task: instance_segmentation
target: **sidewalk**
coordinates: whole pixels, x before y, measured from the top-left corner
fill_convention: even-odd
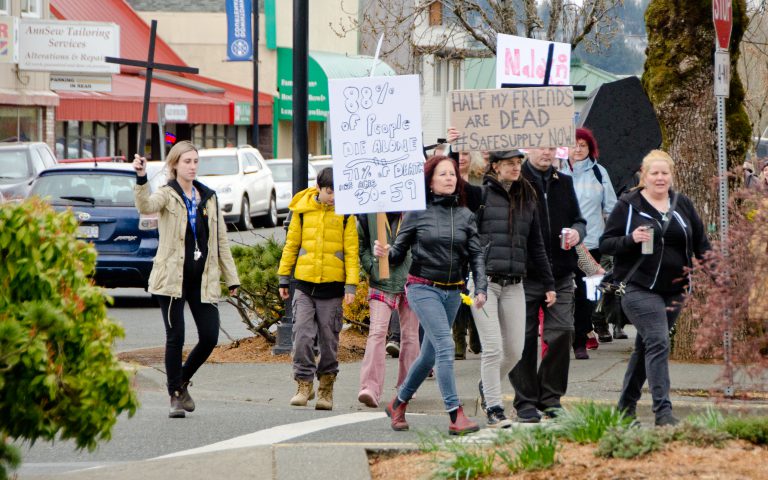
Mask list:
[[[243,478],[291,480],[306,479],[309,471],[312,479],[369,479],[367,450],[415,448],[414,444],[377,443],[372,444],[279,444],[114,465],[109,467],[54,476],[23,478],[48,479],[121,480],[183,478],[187,480],[218,478],[238,479]],[[287,402],[295,391],[295,384],[291,381],[289,364],[214,364],[200,370],[196,391],[205,394],[206,389],[235,398],[247,398],[255,404],[271,402]],[[587,400],[613,405],[617,402],[626,364],[633,342],[631,338],[602,345],[597,351],[590,351],[590,360],[571,360],[568,395],[562,399],[564,406]],[[680,418],[713,406],[724,412],[743,412],[768,415],[768,400],[717,402],[703,395],[717,386],[722,367],[718,365],[671,362],[670,369],[675,414]],[[477,389],[480,361],[478,355],[468,354],[467,360],[455,362],[458,391],[467,413],[482,425],[485,419],[480,411]],[[334,413],[376,412],[357,403],[358,384],[360,363],[341,364],[334,395],[335,401]],[[443,404],[435,381],[427,380],[409,405],[408,413],[444,414]],[[163,374],[153,368],[143,367],[137,372],[137,384],[140,389],[163,389],[165,380]],[[638,418],[644,424],[653,424],[647,389],[638,407]],[[736,391],[757,390],[768,384],[768,372],[761,382],[739,379]],[[396,360],[387,359],[387,385],[394,386],[397,366]],[[505,384],[505,404],[511,410],[512,395],[510,386]],[[387,399],[395,393],[392,388],[383,395]],[[680,393],[701,392],[694,397]],[[632,337],[634,333],[629,327],[626,332]]]

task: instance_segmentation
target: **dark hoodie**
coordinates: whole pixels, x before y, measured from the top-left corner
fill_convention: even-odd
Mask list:
[[[678,200],[665,235],[661,239],[661,232],[663,223],[661,214],[641,195],[641,188],[624,194],[618,201],[607,221],[605,231],[600,240],[600,251],[605,254],[614,255],[614,265],[613,276],[616,281],[625,281],[628,274],[638,259],[643,258],[643,261],[629,282],[662,294],[674,294],[682,292],[688,286],[688,278],[684,268],[692,266],[692,256],[701,259],[704,253],[711,248],[702,222],[689,198],[677,192]],[[632,232],[637,228],[644,225],[650,225],[654,231],[654,250],[652,255],[641,255],[641,243],[636,243],[632,238]],[[670,190],[670,198],[675,193]]]

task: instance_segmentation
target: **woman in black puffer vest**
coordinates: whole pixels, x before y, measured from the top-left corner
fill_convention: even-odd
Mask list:
[[[524,154],[518,150],[491,153],[488,171],[484,179],[481,205],[477,212],[478,229],[486,254],[486,273],[488,277],[487,303],[483,309],[472,308],[472,312],[482,345],[480,390],[485,402],[484,407],[489,427],[508,427],[512,423],[505,417],[502,400],[501,382],[521,359],[524,345],[526,322],[526,307],[523,284],[529,255],[547,289],[547,301],[555,302],[555,285],[540,229],[535,189],[521,174]]]

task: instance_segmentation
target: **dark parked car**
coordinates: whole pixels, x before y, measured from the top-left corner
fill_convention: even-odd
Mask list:
[[[80,222],[77,236],[94,244],[98,252],[95,279],[97,284],[108,288],[125,287],[137,287],[146,288],[158,245],[157,216],[140,215],[135,206],[133,190],[136,176],[131,164],[64,164],[43,171],[33,183],[30,194],[44,198],[58,210],[71,209]],[[152,191],[166,183],[164,164],[149,162],[147,166]]]
[[[39,142],[29,142],[9,143],[1,142],[0,147],[0,195],[6,200],[21,200],[27,196],[34,178],[42,171],[55,165],[57,161],[53,153],[45,143]]]

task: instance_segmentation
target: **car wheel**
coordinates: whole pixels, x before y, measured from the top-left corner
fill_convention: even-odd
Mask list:
[[[267,214],[262,217],[261,222],[264,227],[271,228],[277,226],[278,222],[278,215],[276,205],[276,200],[274,194],[270,198],[270,202]]]
[[[253,227],[251,220],[250,213],[250,208],[249,201],[247,197],[243,197],[241,207],[241,214],[240,219],[237,225],[238,228],[245,231],[251,230]]]

